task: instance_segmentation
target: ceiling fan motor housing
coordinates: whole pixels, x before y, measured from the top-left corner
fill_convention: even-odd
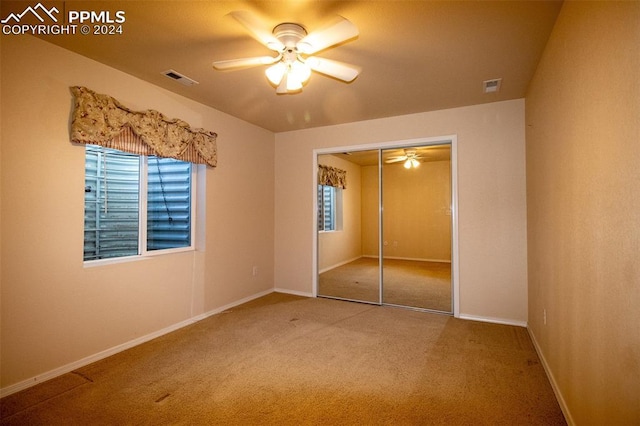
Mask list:
[[[306,30],[301,25],[293,23],[283,23],[278,25],[273,29],[273,33],[276,38],[289,50],[295,50],[298,42],[304,38],[307,34]]]

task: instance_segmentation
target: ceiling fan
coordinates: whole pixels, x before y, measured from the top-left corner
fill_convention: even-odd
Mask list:
[[[416,168],[419,166],[421,157],[422,156],[418,155],[416,150],[404,149],[405,155],[394,156],[390,157],[385,160],[385,163],[389,163],[404,162],[404,168],[410,169],[411,167]]]
[[[244,11],[237,11],[229,14],[248,30],[256,40],[277,53],[277,56],[263,56],[217,61],[213,62],[213,67],[218,70],[245,68],[264,65],[271,65],[265,72],[268,79],[276,88],[278,94],[296,93],[301,91],[304,83],[308,81],[313,71],[347,82],[353,81],[358,75],[360,71],[359,67],[341,62],[317,57],[312,55],[318,52],[357,37],[359,33],[357,27],[346,19],[341,17],[338,21],[327,27],[308,34],[303,26],[295,23],[282,23],[274,27],[272,31],[267,30],[261,22],[253,15]]]

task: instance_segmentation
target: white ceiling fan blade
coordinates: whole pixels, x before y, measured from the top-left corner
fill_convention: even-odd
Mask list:
[[[267,65],[272,64],[278,61],[281,57],[260,56],[262,57],[257,57],[234,59],[228,60],[216,61],[212,64],[215,69],[222,70],[238,68],[244,68],[263,65]]]
[[[313,57],[306,59],[306,62],[312,70],[347,82],[350,82],[356,78],[360,71],[360,67],[332,60],[322,58]]]
[[[399,162],[407,160],[407,157],[405,156],[401,156],[403,157],[393,157],[386,160],[385,159],[385,163],[392,163]]]
[[[286,47],[273,35],[271,29],[266,29],[261,21],[256,17],[250,13],[245,11],[235,11],[230,13],[230,15],[246,28],[253,36],[257,40],[272,50],[280,52]]]
[[[297,48],[300,53],[309,55],[317,52],[339,43],[349,40],[358,36],[359,32],[356,26],[345,18],[340,17],[338,22],[325,28],[310,33],[297,43]]]

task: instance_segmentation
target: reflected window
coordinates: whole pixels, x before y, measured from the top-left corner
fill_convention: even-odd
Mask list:
[[[342,189],[326,185],[318,185],[318,231],[336,231],[342,229]]]

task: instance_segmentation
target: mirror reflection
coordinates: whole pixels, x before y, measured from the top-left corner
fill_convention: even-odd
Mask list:
[[[378,256],[379,227],[378,212],[378,172],[378,150],[323,155],[318,156],[319,175],[318,180],[318,295],[375,303],[380,303],[380,274]],[[344,188],[340,187],[340,178],[331,174],[345,174]]]
[[[434,145],[318,155],[318,295],[323,296],[372,303],[396,305],[452,313],[451,257],[451,144]]]
[[[451,168],[450,145],[429,146],[384,150],[382,154],[383,160],[382,198],[384,207],[383,228],[383,303],[448,312],[452,312],[451,283]]]

